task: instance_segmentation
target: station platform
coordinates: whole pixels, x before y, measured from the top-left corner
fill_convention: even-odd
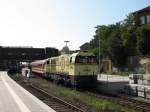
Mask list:
[[[98,81],[98,85],[97,89],[101,92],[103,92],[109,94],[117,94],[122,91],[124,90],[124,86],[128,84],[129,84],[129,77],[127,76],[111,75],[107,74],[99,74],[97,79]]]
[[[7,72],[0,72],[0,112],[57,112],[51,108],[34,96],[26,90],[19,85],[7,75]]]
[[[129,76],[122,76],[116,75],[102,74],[98,74],[98,81],[105,82],[128,82],[129,84]]]

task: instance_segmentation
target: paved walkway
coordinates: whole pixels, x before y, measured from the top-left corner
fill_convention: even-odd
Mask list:
[[[38,99],[23,88],[10,78],[7,74],[7,72],[0,72],[0,112],[57,112],[55,111]]]

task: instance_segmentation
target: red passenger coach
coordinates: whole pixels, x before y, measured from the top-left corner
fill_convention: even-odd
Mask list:
[[[37,73],[43,75],[45,74],[45,68],[46,70],[45,65],[47,61],[47,59],[43,60],[38,60],[31,63],[32,68],[32,72]]]

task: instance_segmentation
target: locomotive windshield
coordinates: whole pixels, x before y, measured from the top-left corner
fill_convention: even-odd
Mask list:
[[[75,60],[75,63],[88,64],[97,64],[97,60],[96,56],[77,56]]]

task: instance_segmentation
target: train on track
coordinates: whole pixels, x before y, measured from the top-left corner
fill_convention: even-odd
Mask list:
[[[65,54],[55,57],[49,58],[42,60],[38,60],[31,63],[30,62],[31,72],[34,74],[39,74],[40,76],[48,78],[56,82],[56,83],[60,83],[65,85],[69,85],[81,88],[89,88],[95,86],[97,81],[98,67],[97,58],[94,54],[86,52],[79,52],[77,53],[69,54]]]

